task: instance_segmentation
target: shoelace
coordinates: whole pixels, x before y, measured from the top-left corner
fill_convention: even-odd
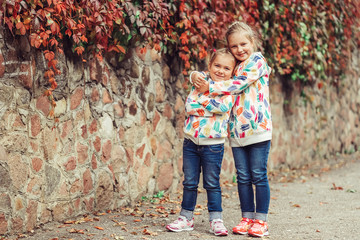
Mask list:
[[[255,230],[258,231],[259,230],[263,230],[261,229],[266,227],[265,226],[263,223],[255,222],[257,223],[253,223],[255,224],[251,227]]]
[[[243,227],[250,224],[251,223],[250,219],[242,219],[238,226]]]

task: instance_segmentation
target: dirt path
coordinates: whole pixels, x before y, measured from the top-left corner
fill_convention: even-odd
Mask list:
[[[360,158],[337,169],[323,173],[316,177],[302,177],[290,183],[271,181],[271,197],[269,223],[270,235],[263,238],[276,240],[299,239],[323,240],[338,239],[360,239],[358,232],[360,225]],[[152,198],[157,202],[144,201],[135,207],[124,208],[116,212],[91,215],[68,221],[68,224],[54,222],[43,226],[30,235],[23,235],[24,239],[35,240],[66,239],[94,239],[98,240],[115,239],[156,239],[160,240],[201,239],[219,239],[208,232],[208,215],[206,210],[205,191],[200,191],[197,211],[199,215],[195,215],[195,230],[190,232],[173,233],[165,230],[165,225],[176,218],[177,214],[170,214],[179,211],[180,201],[180,193],[165,197],[159,202],[159,198]],[[223,187],[223,195],[224,221],[229,230],[238,223],[240,216],[239,204],[236,185],[226,183]],[[254,239],[247,236],[230,234],[222,239]],[[11,236],[7,239],[16,239],[16,236]]]

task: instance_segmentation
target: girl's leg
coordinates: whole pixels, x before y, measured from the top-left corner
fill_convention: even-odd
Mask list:
[[[233,147],[232,149],[236,170],[237,176],[238,192],[242,214],[242,217],[245,218],[254,219],[255,215],[254,193],[252,185],[250,167],[250,156],[247,147]]]
[[[249,148],[250,168],[251,170],[252,182],[255,186],[256,190],[256,214],[255,219],[261,220],[266,222],[267,218],[270,200],[270,190],[267,173],[267,166],[268,158],[271,142],[272,141],[267,141],[259,143],[248,146]]]
[[[182,208],[180,215],[185,216],[189,220],[191,220],[193,216],[193,212],[196,204],[197,196],[197,191],[199,182],[199,178],[201,169],[200,160],[200,156],[198,150],[200,146],[194,144],[191,140],[185,139],[183,146],[183,170],[184,174],[183,189],[183,199],[181,204]]]
[[[225,236],[229,234],[226,228],[223,223],[222,216],[222,201],[221,197],[220,176],[222,160],[223,160],[224,144],[220,144],[216,145],[210,145],[202,147],[201,156],[201,163],[203,170],[203,178],[204,188],[207,190],[208,206],[210,225],[210,231],[217,236]]]
[[[220,178],[221,166],[223,158],[224,148],[224,144],[219,144],[213,145],[202,146],[201,151],[201,163],[203,170],[203,181],[204,187],[207,191],[208,205],[208,209],[210,216],[210,221],[217,219],[222,219],[222,203],[220,182]]]

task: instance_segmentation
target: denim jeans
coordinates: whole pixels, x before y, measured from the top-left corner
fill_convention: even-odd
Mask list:
[[[270,200],[270,190],[267,173],[267,163],[271,142],[270,140],[242,147],[233,147],[232,150],[234,158],[237,175],[238,191],[243,217],[254,218],[266,221]],[[254,194],[253,185],[255,185],[256,193],[256,210],[255,212]],[[260,215],[260,218],[255,215]]]
[[[220,181],[220,173],[224,150],[224,144],[210,145],[197,145],[188,139],[184,139],[183,150],[183,170],[184,174],[183,191],[182,209],[190,211],[194,211],[196,202],[201,169],[203,172],[203,185],[207,192],[208,205],[208,212],[222,212],[222,205]]]

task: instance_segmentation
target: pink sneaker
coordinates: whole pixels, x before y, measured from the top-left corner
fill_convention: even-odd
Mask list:
[[[226,228],[223,223],[223,220],[219,219],[215,219],[210,222],[210,232],[217,236],[227,236],[228,234],[228,232]]]
[[[183,216],[179,216],[178,219],[171,223],[166,226],[167,229],[174,232],[189,231],[193,230],[194,224],[194,219],[190,220],[190,221],[186,219],[187,218]]]

